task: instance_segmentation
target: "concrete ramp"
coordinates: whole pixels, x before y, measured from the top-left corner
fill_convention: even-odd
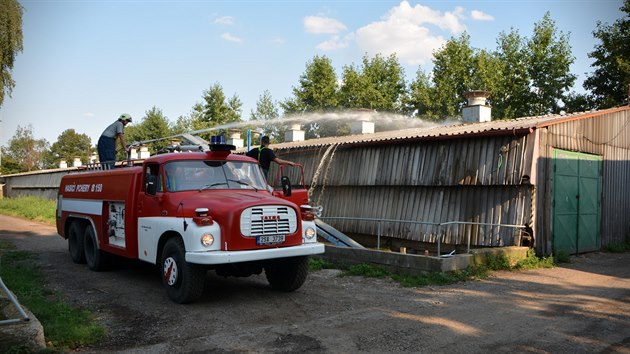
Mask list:
[[[322,237],[332,244],[338,247],[342,247],[360,249],[366,248],[338,230],[319,219],[316,218],[315,221],[318,236]]]

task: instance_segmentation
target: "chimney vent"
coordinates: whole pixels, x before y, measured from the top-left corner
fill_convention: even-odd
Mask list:
[[[241,132],[238,130],[230,130],[229,133],[229,139],[227,139],[227,144],[232,145],[234,145],[237,149],[240,148],[244,147],[244,139],[241,138]]]
[[[292,124],[287,132],[285,132],[285,142],[291,142],[304,141],[305,139],[305,131],[301,130],[301,125],[299,124]]]
[[[462,109],[462,119],[464,123],[486,122],[491,121],[491,107],[486,104],[486,100],[490,95],[490,91],[478,90],[474,90],[472,91],[468,91],[464,93],[464,97],[468,100],[468,105]]]
[[[373,134],[374,132],[374,122],[369,121],[366,119],[361,119],[358,121],[352,122],[351,125],[351,133],[354,134]]]
[[[67,168],[68,166],[66,160],[60,160],[59,167],[60,168]]]
[[[81,159],[79,157],[75,157],[73,160],[73,167],[81,167],[82,165]]]

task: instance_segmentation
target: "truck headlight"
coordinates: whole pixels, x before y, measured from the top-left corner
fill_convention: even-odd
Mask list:
[[[209,233],[206,233],[202,235],[201,240],[201,244],[206,247],[210,247],[214,242],[214,237],[213,235]]]
[[[312,239],[316,234],[316,230],[311,227],[307,227],[304,233],[307,239]]]

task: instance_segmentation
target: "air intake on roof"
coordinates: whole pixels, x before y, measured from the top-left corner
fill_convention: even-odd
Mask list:
[[[486,100],[490,95],[490,91],[476,90],[468,91],[463,94],[468,101],[468,105],[462,109],[462,119],[464,123],[468,123],[483,122],[491,121],[491,107],[488,105],[486,105]]]

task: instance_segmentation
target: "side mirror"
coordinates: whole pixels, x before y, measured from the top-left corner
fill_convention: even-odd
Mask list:
[[[281,184],[284,196],[288,197],[291,196],[292,192],[292,189],[290,180],[288,176],[282,176],[281,179]]]
[[[147,176],[146,187],[146,193],[150,195],[156,195],[157,189],[157,184],[158,176],[154,175],[149,175]]]

